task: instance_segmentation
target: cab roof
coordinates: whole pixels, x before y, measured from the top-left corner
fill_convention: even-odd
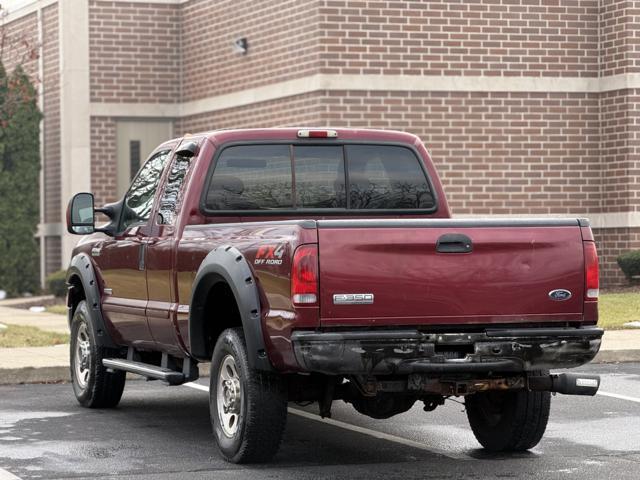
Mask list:
[[[411,133],[389,130],[342,128],[320,127],[288,127],[285,128],[226,129],[209,131],[192,134],[186,134],[184,138],[195,137],[205,137],[215,144],[231,142],[271,140],[327,142],[327,144],[343,140],[399,143],[404,143],[412,145],[420,142],[419,138]],[[319,131],[337,131],[337,137],[329,138],[300,138],[297,133],[302,130]]]

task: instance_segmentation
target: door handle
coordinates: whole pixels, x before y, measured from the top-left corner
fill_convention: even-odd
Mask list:
[[[138,269],[142,271],[146,269],[146,254],[149,246],[155,245],[160,239],[152,236],[151,238],[145,238],[140,241],[139,252],[139,258]]]
[[[139,258],[138,269],[142,272],[145,268],[145,260],[147,243],[145,242],[141,242],[139,246]]]
[[[469,253],[473,251],[473,244],[471,239],[467,236],[463,234],[445,234],[438,238],[436,245],[436,251],[440,253]]]

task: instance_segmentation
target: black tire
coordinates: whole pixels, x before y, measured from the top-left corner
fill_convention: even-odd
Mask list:
[[[74,393],[78,401],[82,406],[90,408],[111,408],[117,406],[121,398],[125,384],[125,372],[121,371],[109,373],[102,363],[102,359],[117,356],[117,352],[97,345],[94,329],[92,325],[86,301],[82,300],[77,306],[71,324],[70,355],[70,372]],[[89,355],[83,359],[81,342],[88,342],[83,345]]]
[[[226,460],[235,463],[248,463],[265,462],[271,459],[278,451],[286,424],[287,410],[287,395],[282,378],[278,375],[250,369],[244,335],[241,328],[233,328],[223,331],[215,346],[212,358],[210,378],[210,414],[214,435],[220,451]],[[237,419],[225,423],[218,407],[218,391],[225,392],[230,392],[224,399],[229,402],[222,404],[223,413]],[[219,387],[225,381],[221,375],[223,365],[227,376],[227,387]],[[235,375],[228,374],[235,368]]]
[[[487,450],[494,452],[513,451],[524,451],[532,448],[538,444],[545,432],[549,416],[551,394],[546,392],[518,390],[503,392],[496,391],[490,392],[478,393],[467,396],[465,400],[466,410],[469,423],[478,442]]]

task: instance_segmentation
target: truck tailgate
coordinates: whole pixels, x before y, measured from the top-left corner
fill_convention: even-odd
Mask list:
[[[473,323],[479,324],[581,321],[583,312],[584,268],[583,243],[578,219],[459,220],[395,219],[373,219],[369,220],[318,220],[320,299],[320,313],[322,326],[449,325]],[[558,289],[570,292],[570,299],[566,292],[552,298],[551,292]]]

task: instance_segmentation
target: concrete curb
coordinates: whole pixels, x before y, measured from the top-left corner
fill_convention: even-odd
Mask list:
[[[0,300],[0,306],[9,307],[13,308],[17,305],[36,305],[48,302],[52,302],[56,298],[52,295],[41,295],[43,296],[26,297],[22,297]]]
[[[29,383],[51,383],[68,382],[70,378],[69,366],[56,366],[54,367],[29,367],[10,369],[0,369],[0,385],[20,384]]]
[[[57,383],[70,381],[69,366],[57,366],[55,367],[40,367],[38,368],[30,367],[11,369],[0,369],[0,385],[24,384],[35,383]],[[610,363],[619,363],[636,362],[640,363],[640,349],[635,350],[610,350],[600,351],[591,363],[605,364]],[[209,363],[200,365],[200,377],[205,378],[209,376],[210,372]],[[127,374],[127,380],[135,380],[143,378],[133,374]]]

